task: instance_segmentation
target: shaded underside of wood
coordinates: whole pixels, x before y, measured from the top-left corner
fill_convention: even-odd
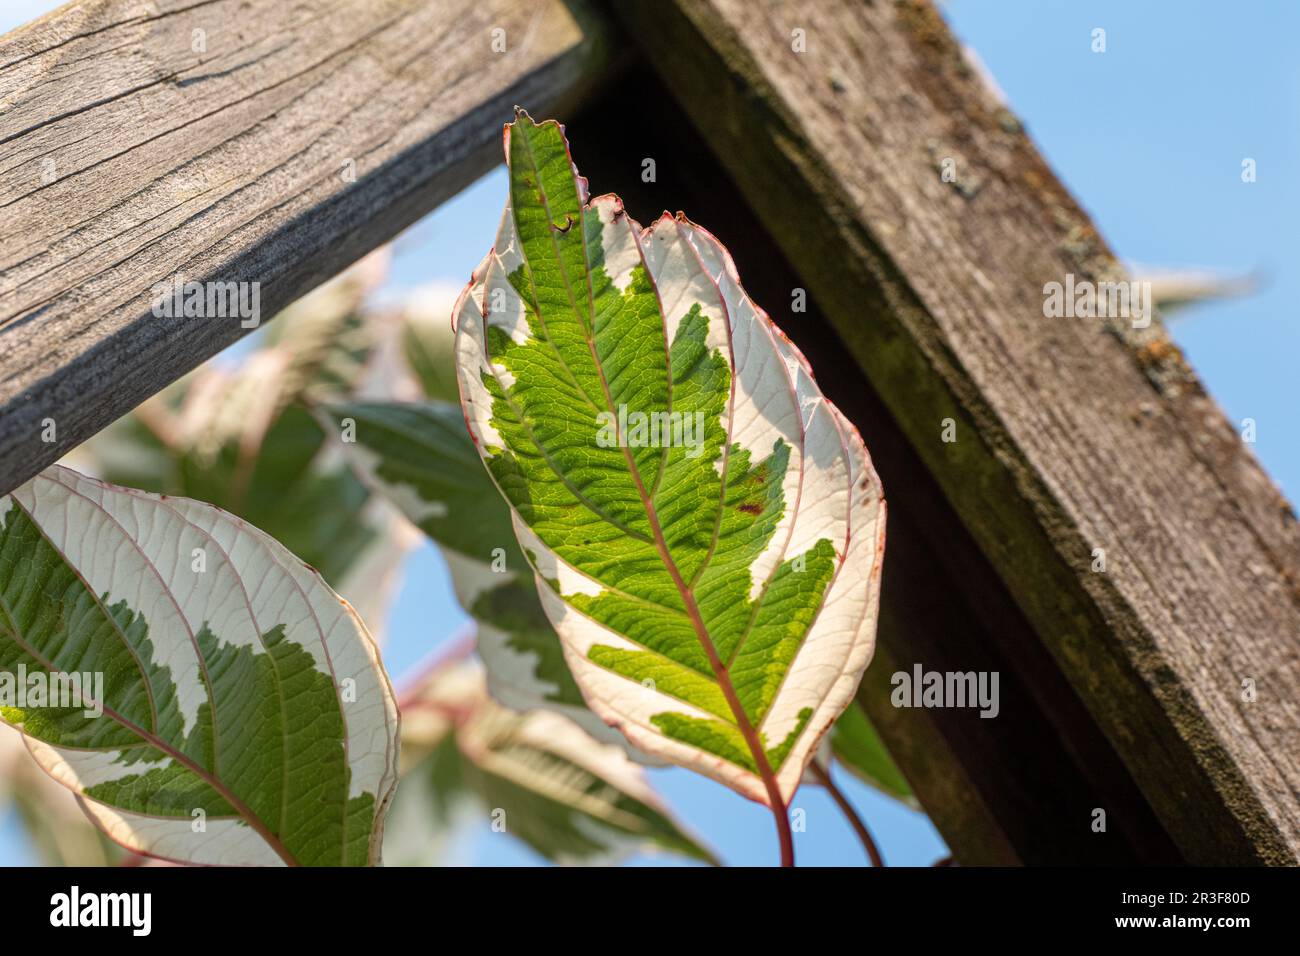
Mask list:
[[[1043,286],[1067,280],[1110,281],[1126,278],[1088,218],[1055,179],[1014,118],[983,84],[931,5],[920,0],[752,4],[736,0],[635,1],[613,5],[782,250],[1027,621],[1037,649],[1011,634],[997,636],[1008,654],[1047,654],[1083,706],[1079,715],[1047,677],[1029,687],[1075,754],[1098,753],[1088,732],[1068,740],[1070,725],[1084,715],[1104,736],[1184,859],[1197,863],[1295,863],[1300,854],[1300,539],[1295,517],[1155,320],[1145,329],[1127,319],[1046,318]],[[883,608],[882,655],[890,668],[906,663],[888,634],[891,613]],[[1070,817],[1090,831],[1094,806]],[[872,699],[887,690],[876,676],[867,683]],[[900,548],[893,526],[887,569]],[[947,158],[956,165],[956,181],[943,178]],[[1111,828],[1118,808],[1102,801]],[[872,712],[888,735],[888,714]],[[783,325],[780,303],[765,303]],[[943,440],[950,419],[957,441]]]
[[[6,492],[185,372],[248,332],[241,316],[160,318],[153,313],[155,284],[175,281],[257,283],[263,320],[400,231],[499,162],[500,132],[516,102],[544,111],[568,109],[593,85],[611,56],[602,24],[577,0],[212,0],[88,1],[61,10],[0,39],[0,493]]]

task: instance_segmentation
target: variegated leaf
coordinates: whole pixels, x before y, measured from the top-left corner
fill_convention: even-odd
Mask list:
[[[480,453],[512,509],[516,534],[535,571],[543,606],[562,640],[570,668],[590,707],[642,749],[707,774],[760,802],[784,807],[824,734],[851,700],[872,652],[884,535],[884,501],[878,480],[856,429],[822,396],[803,357],[743,291],[730,256],[714,237],[679,214],[641,229],[612,194],[589,200],[558,123],[536,124],[522,112],[506,132],[511,196],[495,243],[460,299],[456,313],[458,373],[465,416]]]
[[[22,730],[34,757],[51,776],[78,795],[86,812],[112,839],[137,852],[188,863],[263,865],[358,865],[378,863],[383,816],[397,777],[397,709],[375,647],[359,618],[314,572],[266,534],[211,505],[111,486],[56,465],[0,501],[0,692],[13,674],[9,696],[0,695],[0,717]],[[79,676],[78,695],[15,698],[14,688],[23,674],[50,689]]]

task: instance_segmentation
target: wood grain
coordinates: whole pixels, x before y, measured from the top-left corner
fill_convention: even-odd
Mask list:
[[[264,319],[394,235],[499,162],[500,130],[516,102],[543,114],[571,106],[596,79],[611,50],[600,24],[580,3],[539,0],[93,0],[75,3],[0,39],[0,493],[8,491],[99,429],[248,331],[237,318],[158,318],[152,313],[154,283],[172,280],[258,282]]]
[[[1300,857],[1300,535],[1294,514],[1201,386],[1157,320],[1138,330],[1126,319],[1049,319],[1044,316],[1044,283],[1124,278],[1097,230],[1044,164],[1016,120],[983,85],[931,5],[919,0],[748,2],[741,0],[640,0],[613,5],[792,263],[1014,599],[1186,860],[1197,863],[1295,863]],[[958,181],[942,180],[942,159],[957,159]],[[1092,807],[1079,806],[1076,826],[1091,828]],[[956,423],[957,442],[941,441],[944,419]],[[1098,547],[1106,552],[1105,573],[1091,570]],[[804,30],[806,52],[793,50],[794,30]],[[1242,694],[1246,680],[1254,681],[1257,700]]]

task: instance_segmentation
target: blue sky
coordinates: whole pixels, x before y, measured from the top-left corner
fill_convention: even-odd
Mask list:
[[[1171,334],[1233,422],[1254,417],[1258,426],[1255,454],[1294,500],[1300,490],[1300,378],[1294,362],[1300,354],[1300,273],[1295,262],[1300,211],[1300,5],[1288,0],[1237,0],[1227,3],[1204,0],[1095,0],[1085,4],[1051,0],[954,0],[945,7],[956,30],[987,65],[1043,153],[1123,259],[1148,266],[1210,268],[1236,274],[1259,272],[1264,284],[1255,295],[1194,306],[1171,325]],[[1096,26],[1106,29],[1107,52],[1092,54],[1089,35]],[[1241,182],[1242,158],[1255,158],[1258,177],[1251,185]]]
[[[1250,297],[1206,303],[1188,309],[1170,331],[1232,420],[1257,421],[1256,453],[1281,486],[1300,494],[1300,377],[1294,367],[1300,352],[1300,272],[1294,266],[1296,223],[1300,221],[1300,3],[1248,0],[1227,4],[1199,0],[1095,0],[1087,4],[1050,0],[952,0],[943,7],[957,33],[982,58],[1046,157],[1123,259],[1149,267],[1198,268],[1263,275],[1263,286]],[[412,228],[399,240],[390,294],[434,281],[464,282],[491,240],[505,196],[505,177],[498,169]],[[777,856],[769,812],[692,773],[653,770],[653,781],[682,817],[731,864],[770,864]],[[385,663],[397,677],[460,630],[466,619],[450,594],[445,569],[432,547],[416,552],[405,569],[406,585],[393,613]],[[927,865],[946,851],[928,821],[840,775],[893,865]],[[796,836],[800,864],[856,864],[863,858],[856,840],[824,793],[805,787],[794,803],[806,811],[807,831]],[[538,860],[511,839],[482,827],[456,843],[455,861],[476,864],[531,864]],[[0,9],[0,31],[56,6],[39,0],[7,0]],[[30,860],[19,828],[0,817],[0,864]],[[1091,34],[1097,26],[1106,30],[1107,52],[1092,53]],[[1241,183],[1241,160],[1256,159],[1258,180]],[[617,183],[600,183],[595,191],[617,190]]]

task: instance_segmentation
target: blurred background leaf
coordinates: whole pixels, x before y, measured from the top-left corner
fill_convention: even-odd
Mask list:
[[[841,716],[832,729],[831,744],[835,758],[847,769],[862,781],[911,808],[919,810],[920,806],[909,784],[889,754],[882,740],[862,709],[855,701]]]
[[[1187,306],[1219,299],[1241,297],[1256,294],[1264,280],[1260,273],[1230,274],[1212,270],[1180,269],[1160,269],[1152,267],[1132,266],[1131,273],[1134,281],[1150,283],[1152,302],[1165,319],[1181,319]]]
[[[548,860],[562,864],[612,863],[638,852],[669,852],[703,863],[717,863],[715,856],[682,828],[648,784],[643,770],[615,745],[598,742],[570,719],[551,711],[514,712],[497,704],[488,694],[480,665],[458,660],[432,669],[403,699],[403,766],[407,768],[392,815],[400,821],[411,817],[452,825],[471,802],[492,819],[494,831],[513,835]],[[431,854],[412,844],[410,833],[391,830],[385,857],[391,862],[427,863],[437,856],[437,835]]]

